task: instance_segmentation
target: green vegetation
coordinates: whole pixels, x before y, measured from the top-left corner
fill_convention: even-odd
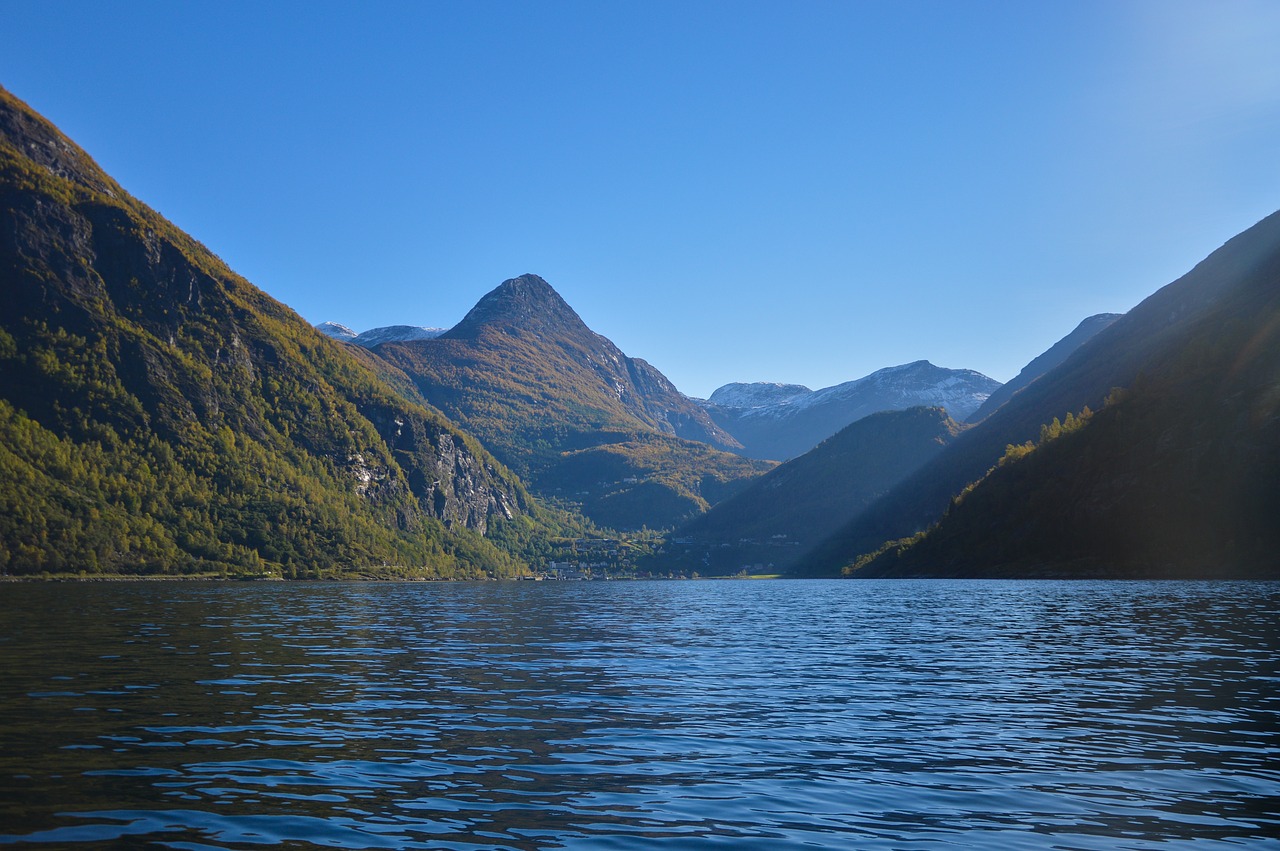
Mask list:
[[[971,491],[943,526],[958,530],[959,514],[967,515],[973,536],[938,549],[933,563],[923,559],[930,546],[915,545],[896,567],[880,561],[856,575],[1127,575],[1229,575],[1274,569],[1276,500],[1271,482],[1280,481],[1274,425],[1275,376],[1280,374],[1275,335],[1280,323],[1280,212],[1236,236],[1177,281],[1163,287],[960,435],[949,448],[857,514],[805,559],[804,570],[828,576],[891,541],[908,538],[938,522],[960,491],[996,466],[988,481]],[[1057,412],[1081,410],[1087,404],[1098,412],[1081,428],[1028,454],[1020,463],[997,464],[1010,445],[1026,445]],[[1038,471],[1047,475],[1051,458],[1064,459],[1052,477],[1029,477],[1020,498],[979,517],[977,493]],[[1130,404],[1129,412],[1162,410],[1130,432],[1131,414],[1119,415]],[[1098,460],[1113,437],[1118,448],[1106,464]],[[1087,448],[1087,453],[1065,461],[1068,447]],[[1042,543],[1019,550],[1013,542],[1020,539]],[[929,539],[942,541],[942,527]]]
[[[460,325],[439,339],[379,345],[374,352],[415,382],[418,392],[464,428],[475,435],[542,496],[572,504],[596,524],[614,529],[669,528],[700,514],[773,464],[737,457],[710,444],[732,445],[732,439],[649,365],[625,356],[606,340],[590,330],[543,280],[529,276],[509,281],[485,297]]]
[[[230,271],[219,259],[121,189],[82,152],[19,101],[0,89],[0,289],[6,309],[0,316],[0,572],[11,575],[58,573],[198,574],[299,577],[471,577],[517,575],[554,535],[581,533],[582,523],[536,504],[513,474],[441,415],[405,393],[408,380],[357,356],[316,332],[300,318]]]
[[[1129,389],[1111,391],[1102,410],[1049,423],[1036,445],[1011,445],[997,466],[953,501],[950,510],[929,531],[885,546],[851,564],[846,576],[985,576],[1219,578],[1279,578],[1280,569],[1280,397],[1275,380],[1280,371],[1280,245],[1267,264],[1261,264],[1260,286],[1220,303],[1186,337],[1183,345],[1143,373]]]

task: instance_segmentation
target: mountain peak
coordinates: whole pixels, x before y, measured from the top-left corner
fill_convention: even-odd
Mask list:
[[[712,404],[730,408],[752,408],[785,403],[812,393],[811,389],[802,385],[771,382],[735,382],[723,386],[714,391],[707,401]]]
[[[532,331],[539,334],[548,331],[586,331],[587,327],[580,317],[556,291],[539,275],[525,274],[507,280],[483,297],[462,320],[444,336],[451,338],[470,338],[487,328],[498,328],[509,331]]]
[[[313,326],[320,332],[332,338],[344,341],[352,341],[358,334],[356,331],[342,324],[330,321],[326,321]]]

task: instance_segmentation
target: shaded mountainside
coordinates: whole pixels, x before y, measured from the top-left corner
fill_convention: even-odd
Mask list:
[[[1274,320],[1244,351],[1208,331],[1188,353],[1181,369],[1142,380],[1078,428],[1030,447],[1016,447],[1006,460],[954,503],[937,527],[909,545],[891,547],[863,564],[855,575],[867,577],[947,576],[970,577],[1280,578],[1280,333]],[[1280,298],[1258,307],[1280,318]],[[1203,354],[1215,350],[1217,363]]]
[[[545,523],[520,482],[477,443],[437,413],[393,391],[373,369],[234,273],[205,248],[128,194],[55,128],[6,91],[0,92],[0,350],[0,569],[11,574],[43,571],[316,573],[451,576],[517,572],[521,561],[483,537],[528,541]]]
[[[1255,512],[1242,508],[1230,512],[1241,520],[1227,523],[1219,511],[1209,510],[1197,494],[1202,487],[1207,499],[1238,506],[1237,496],[1271,503],[1256,475],[1275,477],[1273,423],[1278,371],[1272,357],[1274,336],[1280,327],[1276,298],[1280,285],[1280,214],[1274,214],[1225,244],[1177,281],[1161,289],[1071,354],[1064,362],[1023,389],[981,423],[967,430],[943,453],[843,527],[804,564],[806,572],[831,574],[889,541],[910,537],[934,524],[965,486],[982,478],[1010,446],[1035,440],[1043,423],[1087,407],[1100,411],[1115,387],[1132,390],[1134,418],[1157,417],[1144,425],[1119,427],[1127,405],[1100,412],[1086,428],[1027,467],[999,473],[998,482],[1048,463],[1067,447],[1097,445],[1098,460],[1081,453],[1078,473],[1061,481],[1062,488],[1092,488],[1101,507],[1110,498],[1118,517],[1127,517],[1130,528],[1168,529],[1160,514],[1186,521],[1188,534],[1172,536],[1200,556],[1212,550],[1227,560],[1233,551],[1207,543],[1193,546],[1188,536],[1210,543],[1218,539],[1191,515],[1200,512],[1236,530],[1237,552],[1247,561],[1258,547],[1242,543],[1253,533],[1270,540]],[[1091,545],[1090,556],[1130,564],[1166,565],[1152,534],[1138,537],[1144,542],[1110,552]],[[1131,463],[1105,454],[1111,444],[1133,454]],[[1026,559],[1049,558],[1047,550],[1027,551]],[[1009,530],[990,517],[991,529]],[[1203,465],[1222,465],[1220,475]],[[1010,554],[1010,563],[1031,564]],[[1116,540],[1099,531],[1097,540]],[[1052,479],[1035,486],[1054,488]],[[1240,482],[1232,497],[1231,481]]]
[[[1025,366],[1016,377],[995,390],[977,410],[964,421],[971,423],[979,422],[1010,399],[1015,393],[1058,365],[1079,347],[1120,318],[1121,314],[1097,314],[1084,320],[1069,334]]]
[[[881,411],[902,410],[920,406],[945,408],[951,416],[960,421],[974,412],[1001,384],[973,370],[941,368],[923,360],[876,371],[868,376],[812,392],[798,385],[734,384],[718,389],[704,405],[711,418],[743,446],[741,453],[748,457],[781,460],[796,458],[854,421]]]
[[[849,515],[870,503],[939,452],[954,439],[960,428],[941,408],[922,408],[877,413],[853,423],[805,454],[779,466],[673,534],[663,560],[705,573],[723,574],[754,567],[780,572],[788,570],[804,553],[834,532]]]
[[[700,512],[770,465],[745,460],[722,450],[739,446],[697,405],[681,394],[660,372],[642,360],[627,357],[608,340],[592,331],[541,277],[526,275],[507,281],[481,299],[461,322],[438,339],[380,344],[373,351],[414,379],[422,395],[480,439],[540,493],[582,504],[584,513],[596,522],[616,528],[669,527]]]

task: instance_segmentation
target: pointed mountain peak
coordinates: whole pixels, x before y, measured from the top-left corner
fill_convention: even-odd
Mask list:
[[[579,316],[542,277],[532,274],[526,274],[505,281],[479,301],[458,325],[444,335],[451,338],[472,337],[487,328],[498,328],[509,331],[530,331],[536,333],[589,331]]]

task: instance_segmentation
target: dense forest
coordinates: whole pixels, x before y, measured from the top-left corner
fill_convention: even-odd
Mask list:
[[[0,91],[0,280],[6,308],[0,319],[0,570],[9,575],[64,571],[309,576],[332,575],[464,576],[509,575],[525,570],[526,559],[560,534],[576,534],[582,525],[536,504],[516,477],[442,415],[390,386],[376,370],[229,270],[217,257],[123,190],[59,132],[7,92]]]

